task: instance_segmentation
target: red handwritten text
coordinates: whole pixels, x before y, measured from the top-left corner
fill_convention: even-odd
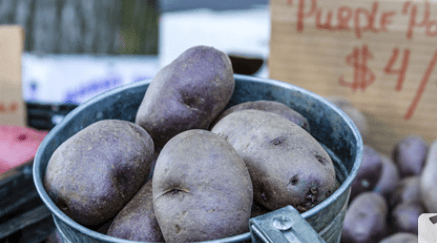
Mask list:
[[[355,47],[352,53],[346,57],[346,61],[347,65],[352,66],[354,71],[353,78],[353,82],[346,82],[342,75],[339,80],[340,85],[346,86],[351,88],[354,93],[357,89],[361,89],[362,92],[375,81],[375,74],[368,68],[367,64],[367,60],[373,58],[373,56],[366,45],[363,45],[362,49]]]
[[[375,33],[388,31],[388,25],[392,23],[392,18],[397,14],[393,11],[379,11],[379,3],[375,1],[372,5],[370,10],[361,7],[353,8],[346,6],[339,7],[336,11],[330,10],[325,11],[317,6],[317,0],[310,0],[309,5],[310,3],[309,9],[305,10],[307,1],[305,0],[299,0],[297,16],[297,31],[300,32],[304,31],[305,20],[309,18],[315,18],[315,25],[317,29],[324,29],[332,31],[341,30],[354,31],[357,38],[361,38],[363,32],[371,31]],[[287,4],[292,5],[294,1],[287,0]],[[334,18],[336,18],[336,24],[334,24]],[[326,16],[324,19],[321,17]]]
[[[406,36],[407,36],[407,39],[411,39],[413,36],[414,29],[417,27],[424,27],[425,29],[425,35],[429,37],[432,37],[437,36],[437,21],[435,20],[431,20],[430,17],[430,9],[431,7],[429,2],[425,2],[425,8],[422,21],[420,22],[417,21],[417,4],[413,4],[409,1],[408,1],[404,3],[404,4],[402,12],[405,16],[409,13],[409,21],[408,28]]]
[[[384,69],[384,70],[387,74],[391,74],[398,75],[397,86],[396,84],[395,90],[397,91],[401,91],[404,81],[406,72],[408,67],[408,63],[410,54],[410,50],[409,49],[405,49],[401,65],[398,70],[393,69],[394,64],[398,58],[399,50],[398,48],[394,48],[392,56]]]
[[[437,52],[436,50],[422,79],[415,96],[413,100],[404,117],[405,121],[411,118],[422,96],[430,76],[433,70],[436,65],[437,59]]]
[[[12,102],[8,104],[6,104],[0,101],[0,114],[4,114],[13,113],[17,111],[18,109],[18,103],[16,102]]]

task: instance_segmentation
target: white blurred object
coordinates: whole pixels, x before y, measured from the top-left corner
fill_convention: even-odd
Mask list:
[[[248,56],[263,57],[266,64],[269,52],[270,28],[270,13],[268,5],[261,5],[255,8],[234,10],[215,11],[207,9],[200,9],[170,12],[164,12],[161,17],[159,24],[159,62],[161,67],[166,65],[176,58],[187,49],[193,46],[200,45],[212,46],[226,53],[238,53]],[[267,77],[269,72],[265,64],[255,76]]]
[[[418,223],[418,243],[433,243],[437,242],[437,223],[436,219],[437,215],[436,213],[424,213],[419,216]]]

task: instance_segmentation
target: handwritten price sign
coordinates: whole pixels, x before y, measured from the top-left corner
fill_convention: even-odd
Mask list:
[[[271,78],[292,83],[324,96],[341,96],[349,99],[358,108],[364,112],[368,120],[370,131],[364,142],[380,147],[381,152],[390,153],[395,142],[409,134],[417,134],[430,141],[437,139],[437,1],[388,1],[352,0],[348,1],[334,0],[271,0],[271,39],[269,69]]]

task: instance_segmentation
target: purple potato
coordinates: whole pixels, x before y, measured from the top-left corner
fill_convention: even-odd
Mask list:
[[[410,233],[406,232],[397,232],[399,233],[395,233],[385,238],[378,243],[418,243],[418,238],[417,234]]]
[[[276,101],[262,100],[257,101],[251,101],[238,104],[233,106],[229,108],[224,111],[219,115],[211,126],[212,127],[220,120],[224,117],[232,112],[240,110],[248,109],[252,109],[271,112],[275,113],[279,115],[283,116],[309,132],[310,132],[310,127],[307,119],[299,113],[291,108],[282,103]]]
[[[341,243],[370,243],[377,242],[388,234],[387,220],[388,212],[388,207],[385,199],[381,194],[374,192],[363,192],[353,199],[346,213],[343,224],[343,228],[341,238]]]
[[[391,212],[390,215],[390,223],[391,229],[395,232],[405,232],[414,233],[416,236],[418,233],[418,219],[421,214],[425,212],[424,208],[421,204],[417,203],[404,203],[406,202],[398,204]]]
[[[436,189],[437,181],[437,140],[434,140],[430,146],[426,159],[425,165],[423,169],[422,173],[420,177],[420,190],[421,200],[427,212],[432,213],[437,213],[437,193]]]
[[[107,235],[129,240],[152,242],[165,242],[158,223],[156,219],[153,207],[152,184],[152,180],[150,180],[144,185],[143,185],[137,193],[129,202],[116,216],[108,228]]]
[[[411,135],[403,139],[396,144],[393,150],[392,155],[394,162],[397,164],[402,178],[403,177],[414,175],[420,175],[422,171],[425,161],[428,149],[427,143],[420,137]]]
[[[350,102],[347,98],[339,97],[327,97],[328,102],[329,101],[335,105],[343,111],[352,121],[356,126],[360,133],[363,139],[367,136],[368,128],[367,120],[363,113],[358,109],[350,103]]]
[[[397,205],[401,203],[421,203],[420,182],[420,176],[410,176],[401,179],[397,187],[392,193],[389,197],[389,204],[391,208],[393,208]]]
[[[211,131],[223,137],[232,145],[247,164],[254,185],[254,200],[270,210],[275,210],[285,206],[291,205],[301,212],[308,210],[321,202],[331,195],[335,188],[335,171],[333,163],[329,155],[315,138],[304,129],[285,118],[275,113],[250,109],[233,112],[223,118],[213,127]]]
[[[396,189],[400,181],[400,177],[398,169],[396,165],[389,156],[381,155],[382,169],[382,173],[378,182],[374,188],[373,187],[373,191],[377,192],[384,196],[387,200],[388,199],[390,194]]]
[[[253,201],[251,211],[251,216],[249,217],[255,217],[268,213],[272,211],[268,209],[263,206],[255,201]]]
[[[171,63],[160,70],[152,80],[144,96],[136,115],[135,123],[138,124],[148,131],[157,147],[162,147],[170,138],[183,131],[191,129],[208,129],[210,125],[228,103],[233,93],[235,83],[230,59],[225,53],[212,47],[202,46],[195,46],[185,51]]]
[[[351,200],[358,195],[366,191],[372,191],[377,184],[381,176],[383,167],[381,156],[375,149],[370,146],[365,144],[363,147],[363,157],[361,165],[351,185],[351,193],[350,200]]]
[[[248,222],[250,216],[253,198],[253,188],[249,172],[243,160],[225,139],[207,130],[193,129],[181,133],[170,139],[160,152],[156,164],[152,180],[153,204],[156,217],[166,242],[188,242],[203,241],[222,238],[244,233],[249,231]]]
[[[44,186],[51,198],[60,210],[77,222],[84,225],[98,225],[114,217],[135,194],[145,182],[151,169],[154,151],[154,144],[149,134],[141,127],[131,122],[119,120],[101,120],[86,127],[62,143],[53,153],[48,163],[44,179]]]

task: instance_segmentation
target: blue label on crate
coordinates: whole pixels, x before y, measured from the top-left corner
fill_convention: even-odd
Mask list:
[[[103,92],[111,89],[121,85],[122,83],[122,77],[118,76],[114,76],[112,77],[108,77],[96,80],[93,80],[73,90],[67,91],[64,99],[64,103],[73,103],[78,104],[84,97],[92,95],[96,95]]]

